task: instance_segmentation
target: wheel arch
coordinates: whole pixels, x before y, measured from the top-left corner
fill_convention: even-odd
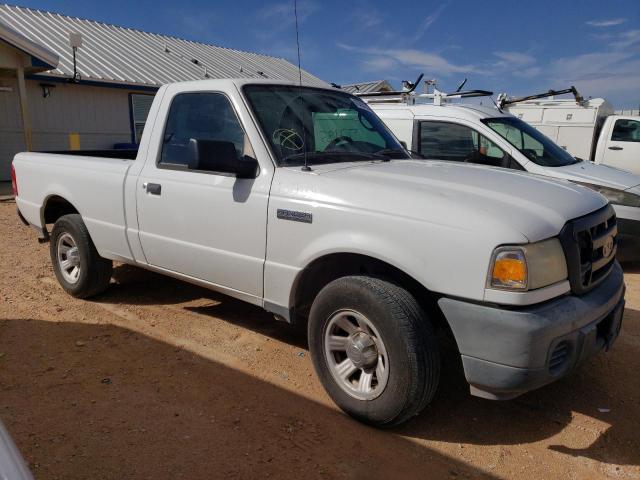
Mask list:
[[[61,195],[55,194],[50,194],[44,199],[41,211],[41,220],[42,224],[45,229],[47,224],[53,224],[61,217],[68,214],[80,214],[80,211],[76,208],[74,204]]]
[[[398,267],[388,262],[365,254],[348,252],[339,252],[326,254],[313,260],[300,271],[296,277],[292,286],[289,303],[290,319],[292,323],[306,323],[312,303],[322,288],[332,281],[342,277],[354,275],[363,275],[381,278],[392,282],[405,289],[413,295],[423,309],[429,316],[438,330],[442,330],[452,335],[451,330],[445,318],[437,304],[438,294],[429,290],[421,283]]]

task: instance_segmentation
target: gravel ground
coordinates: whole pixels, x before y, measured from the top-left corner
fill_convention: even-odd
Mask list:
[[[260,309],[212,292],[128,266],[117,265],[109,292],[91,301],[73,300],[58,287],[49,264],[48,244],[38,244],[33,231],[18,222],[13,201],[0,203],[0,416],[38,479],[214,478],[456,478],[603,478],[640,479],[640,267],[626,267],[627,305],[621,336],[611,352],[599,355],[572,376],[510,402],[493,402],[471,397],[458,369],[445,365],[442,386],[433,404],[406,426],[383,432],[358,424],[340,412],[328,398],[314,375],[303,332],[276,321]]]

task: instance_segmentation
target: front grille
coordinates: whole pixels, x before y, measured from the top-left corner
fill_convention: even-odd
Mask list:
[[[608,275],[614,263],[617,250],[617,225],[615,213],[611,204],[588,215],[567,222],[560,234],[560,239],[566,257],[570,283],[572,291],[576,294],[583,294],[595,287]]]

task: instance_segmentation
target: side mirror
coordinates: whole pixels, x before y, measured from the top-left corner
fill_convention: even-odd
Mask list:
[[[408,146],[406,142],[401,140],[399,143],[400,143],[405,150],[408,150]]]
[[[233,142],[199,139],[190,138],[188,149],[189,155],[188,164],[189,169],[233,175],[239,178],[254,178],[257,176],[259,165],[256,159],[245,155],[240,158],[237,153]]]

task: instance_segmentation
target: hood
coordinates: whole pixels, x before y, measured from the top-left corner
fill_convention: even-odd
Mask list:
[[[640,176],[609,166],[595,164],[590,161],[583,161],[575,164],[562,167],[546,167],[545,171],[555,177],[563,178],[568,180],[604,186],[621,190],[626,190],[640,185]]]
[[[398,160],[388,162],[337,164],[313,167],[317,181],[305,197],[322,201],[330,199],[341,206],[377,211],[478,233],[493,228],[498,232],[519,232],[520,241],[538,241],[557,235],[568,220],[588,214],[606,205],[606,199],[588,188],[565,181],[506,169],[450,162],[411,160]]]

